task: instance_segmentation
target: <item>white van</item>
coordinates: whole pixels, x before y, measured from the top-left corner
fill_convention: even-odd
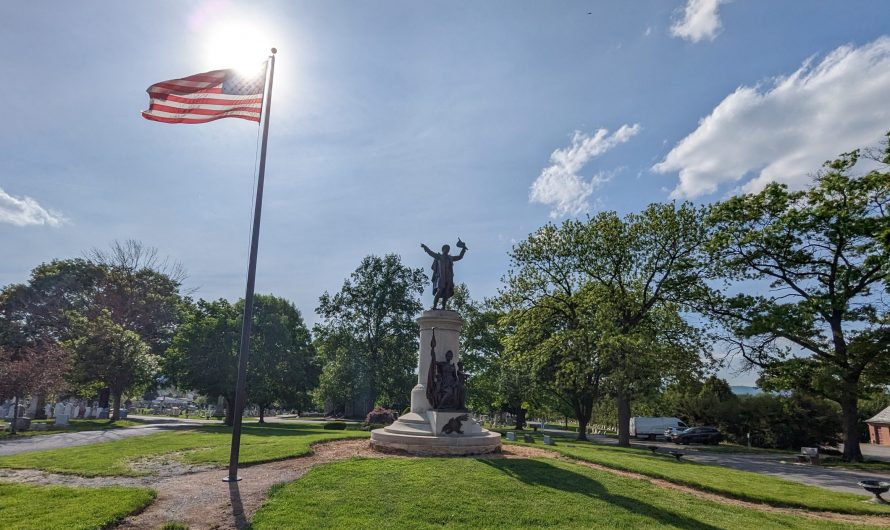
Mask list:
[[[632,417],[630,420],[630,435],[640,438],[645,438],[653,440],[658,436],[664,436],[665,431],[669,429],[674,429],[681,430],[687,428],[686,424],[678,418],[672,417]]]

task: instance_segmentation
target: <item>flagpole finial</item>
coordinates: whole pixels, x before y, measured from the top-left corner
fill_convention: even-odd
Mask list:
[[[271,48],[271,52],[273,55],[277,53],[277,48],[273,48],[275,47]]]

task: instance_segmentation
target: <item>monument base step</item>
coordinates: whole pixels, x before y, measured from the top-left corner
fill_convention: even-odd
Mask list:
[[[384,452],[405,452],[416,455],[428,456],[445,455],[475,455],[499,452],[501,448],[501,438],[499,434],[488,431],[484,431],[470,435],[454,435],[440,436],[413,434],[407,434],[400,432],[391,432],[385,428],[372,430],[371,441],[372,448]]]

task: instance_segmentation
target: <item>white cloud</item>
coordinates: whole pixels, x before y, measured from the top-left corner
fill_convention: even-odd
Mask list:
[[[9,223],[17,226],[40,225],[58,226],[68,221],[60,214],[43,208],[37,201],[30,197],[16,197],[9,194],[0,187],[0,223]]]
[[[553,208],[550,213],[551,217],[580,214],[589,208],[588,198],[596,188],[609,178],[602,173],[597,174],[589,180],[585,180],[578,174],[589,160],[604,153],[617,145],[626,142],[640,131],[640,124],[624,125],[610,135],[608,130],[603,128],[596,131],[592,137],[577,130],[573,135],[571,145],[554,151],[550,157],[551,165],[544,169],[531,186],[529,197],[529,201],[549,205]]]
[[[771,181],[783,182],[796,189],[804,186],[825,161],[851,149],[874,144],[890,126],[890,107],[886,104],[890,89],[890,38],[882,37],[862,47],[842,46],[831,52],[815,66],[809,59],[794,73],[754,87],[742,86],[728,96],[706,117],[700,121],[697,129],[680,141],[653,170],[660,173],[679,172],[679,181],[671,196],[692,198],[716,192],[721,185],[736,183],[743,192],[758,191]]]
[[[671,35],[693,42],[698,42],[704,39],[714,41],[722,26],[717,10],[720,4],[727,3],[727,0],[688,0],[683,12],[682,20],[676,20],[670,29]]]

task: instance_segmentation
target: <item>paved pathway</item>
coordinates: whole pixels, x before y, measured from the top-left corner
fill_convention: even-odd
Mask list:
[[[0,439],[0,456],[10,455],[28,452],[100,443],[137,436],[141,436],[159,433],[171,429],[192,427],[199,422],[174,421],[162,421],[142,426],[126,428],[76,432],[20,437],[13,439]]]

